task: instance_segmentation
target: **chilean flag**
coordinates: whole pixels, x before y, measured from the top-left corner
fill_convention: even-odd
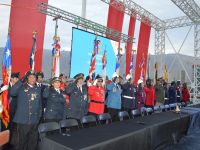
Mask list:
[[[36,34],[34,34],[33,37],[33,43],[30,56],[30,60],[29,65],[30,63],[30,68],[33,72],[34,71],[35,63],[35,59],[36,45]]]
[[[134,70],[133,66],[134,62],[134,54],[132,54],[131,59],[129,70],[130,75],[133,76],[133,72]]]
[[[118,53],[116,56],[117,56],[116,60],[116,64],[115,71],[119,76],[120,67],[121,65],[121,61],[122,53],[121,55],[119,50]]]
[[[6,45],[4,49],[2,63],[2,72],[3,84],[4,86],[8,86],[10,81],[11,73],[11,56],[10,39],[10,35],[8,34]],[[1,116],[3,122],[6,128],[7,128],[8,124],[10,120],[10,114],[9,116],[10,110],[9,105],[8,94],[8,90],[4,90],[6,91],[3,91],[1,97],[2,95],[2,102],[3,110],[0,116]]]
[[[60,73],[60,48],[61,48],[59,43],[57,39],[53,46],[52,52],[53,60],[53,69],[52,67],[53,71],[53,77],[59,77]]]

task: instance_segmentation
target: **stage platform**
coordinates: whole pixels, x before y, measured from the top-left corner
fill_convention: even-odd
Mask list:
[[[71,136],[64,136],[58,133],[59,134],[50,135],[44,138],[41,144],[43,150],[57,150],[80,149],[87,150],[91,149],[100,150],[134,150],[157,150],[162,149],[168,146],[178,142],[181,138],[181,137],[185,136],[187,132],[190,125],[190,114],[184,112],[179,114],[171,111],[167,111],[169,112],[156,113],[149,116],[141,117],[136,118],[120,122],[115,122],[108,125],[93,127],[85,129],[81,129],[77,131],[71,132]]]

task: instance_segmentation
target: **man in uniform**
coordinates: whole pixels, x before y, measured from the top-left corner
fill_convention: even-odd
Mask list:
[[[84,80],[84,75],[81,73],[78,74],[74,76],[75,81],[73,83],[69,84],[65,91],[68,95],[69,97],[69,103],[67,107],[67,117],[69,118],[80,119],[85,115],[87,114],[88,100],[87,93],[87,89],[86,85],[83,85]]]
[[[158,106],[165,103],[165,99],[163,98],[165,98],[164,93],[164,89],[162,81],[162,78],[158,78],[160,79],[157,79],[155,86],[154,84],[156,99],[156,105]]]
[[[17,107],[15,115],[13,120],[17,125],[18,140],[17,148],[20,150],[36,150],[37,147],[38,135],[37,129],[38,125],[41,115],[41,88],[36,85],[36,76],[34,72],[30,71],[26,73],[26,81],[28,81],[24,84],[20,81],[17,82],[10,90],[10,96],[17,96]]]
[[[126,83],[122,85],[122,108],[123,110],[129,112],[130,114],[132,109],[136,109],[137,105],[135,97],[136,93],[136,90],[132,82],[132,78],[130,74],[129,73],[126,77],[126,81],[127,81]]]
[[[17,96],[10,96],[10,90],[19,80],[19,72],[15,72],[17,73],[13,73],[12,72],[10,81],[9,85],[8,94],[9,99],[10,113],[10,123],[9,127],[10,129],[10,143],[13,147],[16,143],[15,144],[16,139],[16,126],[14,122],[13,121],[14,116],[16,112],[17,104]]]
[[[46,107],[47,103],[46,105],[46,98],[45,98],[42,96],[44,91],[44,90],[47,86],[43,84],[44,75],[43,72],[37,72],[36,75],[37,83],[36,81],[37,86],[41,88],[41,92],[42,104],[42,113],[41,122],[44,122],[44,114]]]

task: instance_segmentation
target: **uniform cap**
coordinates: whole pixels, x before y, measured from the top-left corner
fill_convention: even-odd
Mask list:
[[[19,78],[19,76],[20,72],[15,72],[14,74],[14,71],[11,75],[11,78]]]
[[[51,81],[51,83],[55,82],[56,81],[62,82],[61,81],[59,77],[53,77]]]
[[[112,78],[119,77],[119,76],[115,71],[112,76]]]
[[[32,71],[28,71],[26,74],[27,77],[31,75],[32,75],[36,76],[35,72],[31,70]]]
[[[144,82],[142,81],[144,80],[139,79],[137,83],[138,85]]]
[[[132,78],[130,74],[127,74],[126,79],[127,81],[131,79]]]
[[[75,81],[76,80],[85,78],[84,77],[84,74],[82,73],[80,73],[74,76]]]

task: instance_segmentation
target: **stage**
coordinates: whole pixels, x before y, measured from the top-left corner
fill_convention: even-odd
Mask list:
[[[44,138],[41,144],[43,150],[49,149],[50,150],[56,150],[79,149],[91,149],[104,150],[111,149],[115,150],[119,149],[120,150],[124,149],[129,150],[155,150],[162,149],[168,146],[178,142],[181,138],[181,137],[185,136],[188,130],[190,123],[190,115],[187,113],[176,114],[175,112],[169,111],[168,112],[156,113],[149,116],[141,117],[136,118],[120,122],[115,122],[108,125],[93,127],[72,132],[70,136],[64,136],[60,134],[56,134],[48,136]]]

